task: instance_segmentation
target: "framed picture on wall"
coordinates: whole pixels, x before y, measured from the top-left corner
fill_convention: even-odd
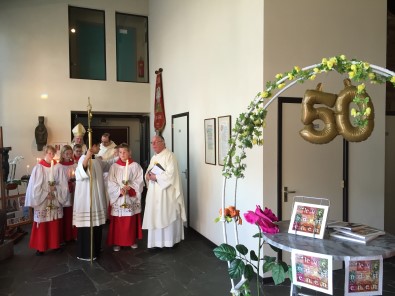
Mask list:
[[[224,159],[226,156],[229,150],[229,140],[231,136],[231,117],[229,114],[228,116],[224,116],[218,117],[218,164],[223,166],[224,164]]]
[[[205,146],[205,163],[208,164],[216,165],[216,119],[214,118],[204,119],[204,124]]]

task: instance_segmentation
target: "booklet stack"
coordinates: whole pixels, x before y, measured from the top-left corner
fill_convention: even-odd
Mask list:
[[[385,232],[381,230],[362,224],[338,221],[334,222],[327,223],[327,227],[333,230],[330,234],[330,236],[337,238],[346,240],[358,243],[365,244],[381,235],[385,235]]]

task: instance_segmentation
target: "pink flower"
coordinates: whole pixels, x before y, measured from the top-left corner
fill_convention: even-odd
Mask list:
[[[264,233],[278,233],[279,231],[278,226],[273,223],[273,222],[278,221],[278,219],[272,211],[266,207],[265,206],[265,211],[262,211],[261,207],[257,204],[255,212],[251,211],[249,211],[243,215],[248,223],[249,223],[258,225]]]

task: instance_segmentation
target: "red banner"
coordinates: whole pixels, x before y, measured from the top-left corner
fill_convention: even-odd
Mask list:
[[[162,78],[161,74],[163,70],[160,67],[159,71],[154,72],[157,74],[156,81],[155,93],[154,110],[154,125],[155,131],[159,132],[160,133],[162,132],[165,126],[166,122],[165,111],[163,93],[162,82]]]

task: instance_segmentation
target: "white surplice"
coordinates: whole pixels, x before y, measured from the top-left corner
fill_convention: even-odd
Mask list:
[[[75,172],[76,182],[74,197],[73,218],[73,224],[77,227],[90,227],[90,171],[89,167],[85,170],[83,166],[83,162],[86,156],[82,155],[79,161]],[[105,224],[106,220],[107,205],[104,186],[103,175],[103,171],[107,171],[113,162],[107,161],[102,161],[98,159],[92,159],[92,226],[97,226]]]
[[[111,166],[108,175],[108,192],[110,201],[111,209],[111,215],[119,217],[128,216],[132,216],[136,214],[141,213],[141,194],[143,190],[144,183],[143,178],[143,171],[140,165],[135,162],[133,162],[128,165],[128,185],[136,191],[136,196],[132,197],[127,194],[125,199],[125,197],[120,195],[120,189],[124,186],[122,182],[124,178],[125,166],[115,163]],[[127,207],[122,207],[126,200]]]
[[[63,216],[63,205],[66,203],[68,194],[68,187],[67,178],[59,164],[53,165],[53,178],[55,182],[56,191],[54,193],[55,198],[51,201],[47,198],[50,191],[50,187],[49,184],[51,168],[37,163],[33,168],[26,191],[25,206],[34,208],[34,221],[38,223],[43,222],[47,222],[62,218]],[[51,202],[52,204],[52,208],[50,208]]]

